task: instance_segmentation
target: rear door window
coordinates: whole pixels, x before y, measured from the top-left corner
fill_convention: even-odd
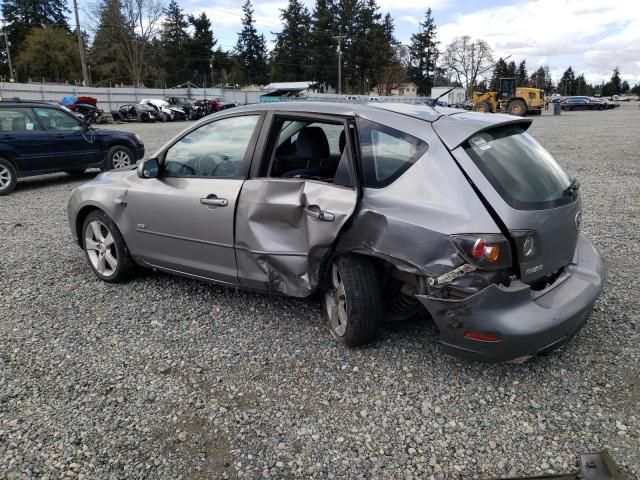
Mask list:
[[[473,136],[466,142],[464,149],[496,190],[509,205],[516,209],[527,210],[551,208],[571,203],[575,197],[565,192],[571,181],[569,176],[548,152],[532,137],[519,126],[507,126],[479,133]]]
[[[388,186],[412,166],[426,151],[428,147],[427,143],[404,132],[370,121],[361,119],[359,123],[359,134],[362,156],[363,183],[365,187],[374,188],[382,188]]]
[[[39,126],[35,120],[31,111],[27,108],[2,108],[0,111],[0,132],[22,132],[40,130]]]

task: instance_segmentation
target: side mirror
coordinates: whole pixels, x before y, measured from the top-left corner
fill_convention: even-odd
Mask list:
[[[157,158],[151,158],[153,159],[148,159],[138,164],[137,171],[138,177],[143,179],[150,178],[158,178],[160,171],[160,166],[159,162]]]

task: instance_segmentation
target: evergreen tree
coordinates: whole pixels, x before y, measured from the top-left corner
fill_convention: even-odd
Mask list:
[[[492,77],[489,88],[490,88],[490,91],[498,91],[500,86],[500,79],[503,78],[508,77],[508,66],[504,59],[501,56],[495,64]]]
[[[121,10],[120,0],[103,0],[99,7],[99,21],[92,46],[88,51],[88,60],[92,68],[92,80],[95,85],[108,85],[127,81],[127,73],[122,61],[121,43],[117,41],[125,32],[125,22]]]
[[[529,84],[531,87],[543,89],[545,88],[545,71],[543,66],[540,66],[536,71],[532,73],[529,79]]]
[[[242,29],[238,36],[238,40],[235,48],[235,52],[239,60],[245,83],[250,84],[265,84],[267,81],[268,72],[266,47],[264,35],[258,35],[255,25],[254,11],[250,0],[246,0],[242,7],[244,15],[242,22]]]
[[[358,37],[362,30],[361,25],[361,11],[363,7],[361,0],[337,0],[335,15],[337,19],[337,34],[343,36],[342,41],[342,87],[343,91],[355,92],[360,83],[359,80],[360,76],[358,70],[359,55],[358,46]]]
[[[618,66],[616,66],[614,70],[610,81],[612,88],[612,95],[618,95],[623,92],[622,91],[622,84],[620,75],[620,71]]]
[[[309,73],[312,80],[320,84],[321,88],[332,86],[337,88],[337,40],[333,37],[338,34],[338,24],[336,16],[336,5],[333,0],[316,0],[315,4],[311,17],[311,30],[308,43],[310,68]]]
[[[629,92],[630,88],[630,86],[629,84],[626,80],[622,82],[621,89],[621,93],[625,94]]]
[[[7,24],[6,29],[12,46],[16,53],[22,49],[24,40],[32,28],[39,28],[45,25],[51,25],[68,31],[67,15],[69,12],[65,0],[2,0],[2,14],[4,19]]]
[[[570,65],[566,71],[563,74],[559,82],[558,87],[559,92],[563,95],[566,96],[574,95],[575,74],[571,66]]]
[[[409,47],[410,58],[410,62],[407,73],[409,78],[418,86],[419,93],[423,95],[428,95],[433,85],[433,78],[435,74],[436,66],[436,61],[439,54],[438,46],[440,42],[436,40],[436,25],[430,8],[428,8],[425,14],[424,21],[419,23],[420,32],[411,35],[411,43]]]
[[[272,56],[272,81],[306,81],[309,70],[308,64],[310,63],[309,52],[309,43],[311,19],[307,8],[298,0],[289,0],[288,8],[281,10],[281,18],[283,25],[282,31],[276,35],[276,40]]]
[[[195,83],[199,83],[204,80],[204,83],[209,83],[210,79],[210,69],[209,65],[212,64],[212,59],[214,55],[214,49],[217,42],[211,29],[211,22],[204,12],[200,16],[188,15],[188,21],[193,26],[193,35],[188,44],[188,51],[189,57],[191,78]]]
[[[524,87],[528,87],[528,77],[526,65],[526,60],[522,60],[519,64],[516,73],[517,82],[517,86]]]
[[[188,72],[189,67],[188,56],[188,50],[190,38],[187,32],[188,24],[182,11],[176,0],[171,0],[164,12],[164,19],[160,33],[160,40],[163,52],[162,64],[164,72],[164,79],[169,87],[186,82],[191,76]]]
[[[506,77],[512,78],[516,78],[517,76],[517,69],[516,65],[514,61],[510,61],[507,65]]]

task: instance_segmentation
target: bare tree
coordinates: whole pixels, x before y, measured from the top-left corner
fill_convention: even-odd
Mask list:
[[[145,71],[148,67],[147,51],[152,41],[159,33],[164,6],[161,0],[102,0],[93,6],[93,11],[101,12],[98,17],[89,17],[89,27],[94,33],[94,47],[92,53],[100,68],[104,67],[105,75],[110,70],[117,70],[118,65],[136,88],[143,83]]]
[[[484,72],[490,69],[493,63],[492,53],[491,49],[484,40],[480,40],[472,41],[471,36],[456,37],[447,47],[443,59],[445,67],[453,73],[459,83],[464,86],[468,96],[471,96],[471,91],[476,84],[480,75]]]
[[[399,87],[401,83],[406,80],[407,70],[407,66],[410,60],[409,50],[407,46],[402,44],[397,44],[393,46],[393,58],[389,63],[379,70],[374,79],[376,83],[376,90],[379,96],[390,95],[391,91]]]
[[[150,42],[158,33],[161,25],[160,20],[162,18],[164,5],[160,0],[122,0],[122,11],[125,23],[124,35],[120,41],[126,67],[135,86],[141,86],[143,78],[147,48]]]

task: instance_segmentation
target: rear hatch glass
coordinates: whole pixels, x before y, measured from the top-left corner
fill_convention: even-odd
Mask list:
[[[506,233],[513,239],[515,253],[514,264],[522,280],[529,283],[540,281],[558,274],[573,259],[581,216],[581,207],[578,191],[572,185],[569,175],[542,146],[519,126],[507,125],[473,134],[468,140],[452,152],[492,213],[498,217]],[[530,237],[530,241],[525,248],[525,241]]]
[[[465,147],[470,157],[508,204],[514,208],[522,210],[535,210],[556,207],[573,202],[571,196],[564,194],[571,181],[568,175],[545,149],[519,126],[509,126],[479,133],[470,138]]]

